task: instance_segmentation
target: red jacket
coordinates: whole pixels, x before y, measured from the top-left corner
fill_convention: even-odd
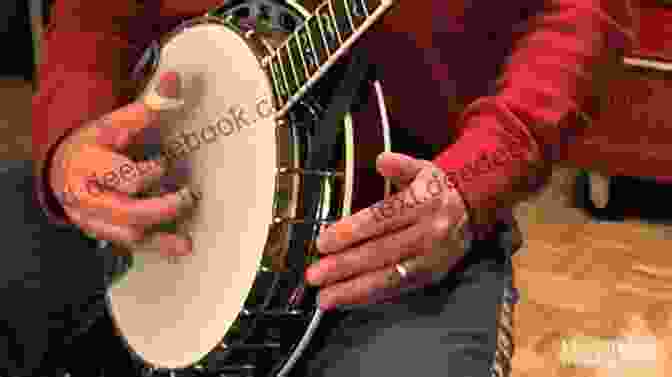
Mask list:
[[[564,156],[566,145],[590,123],[594,101],[604,87],[601,75],[617,64],[633,43],[631,11],[627,0],[528,0],[510,1],[468,0],[458,1],[402,0],[365,38],[363,45],[383,71],[382,80],[390,107],[391,125],[405,128],[431,145],[439,146],[443,150],[434,161],[454,178],[472,210],[509,207],[536,190],[548,171],[545,167]],[[45,46],[39,71],[39,91],[33,100],[33,141],[40,198],[53,215],[63,215],[46,186],[46,173],[50,156],[61,137],[71,129],[121,106],[130,100],[128,86],[131,68],[147,44],[185,19],[201,15],[208,9],[221,4],[221,0],[146,0],[142,6],[137,0],[94,1],[82,0],[56,0],[52,13],[52,21],[44,36]]]

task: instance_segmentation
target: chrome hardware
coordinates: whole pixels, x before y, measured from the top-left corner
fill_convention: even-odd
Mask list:
[[[299,168],[281,167],[276,170],[276,173],[280,175],[309,175],[325,177],[331,177],[344,178],[346,173],[339,171],[317,170],[312,170]]]
[[[336,219],[328,220],[323,220],[303,218],[278,217],[277,217],[272,220],[276,224],[284,223],[295,224],[303,224],[326,225],[330,225],[336,222]]]

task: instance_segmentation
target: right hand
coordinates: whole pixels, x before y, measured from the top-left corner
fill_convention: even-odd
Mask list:
[[[179,103],[180,79],[176,73],[169,72],[161,76],[155,93],[161,97],[151,96],[149,100],[135,102],[110,113],[77,129],[63,140],[57,148],[53,157],[49,178],[50,186],[72,222],[87,233],[130,251],[139,248],[156,250],[165,255],[184,255],[191,252],[192,244],[190,239],[174,234],[157,232],[148,234],[151,227],[174,220],[181,212],[194,204],[186,189],[140,200],[131,196],[142,192],[164,175],[166,168],[156,161],[133,161],[122,153],[142,130],[156,123],[162,107],[174,108]]]

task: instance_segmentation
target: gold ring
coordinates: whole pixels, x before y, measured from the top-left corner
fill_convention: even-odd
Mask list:
[[[399,263],[395,264],[395,268],[398,273],[401,280],[405,280],[408,276],[408,271],[407,267],[401,262]]]

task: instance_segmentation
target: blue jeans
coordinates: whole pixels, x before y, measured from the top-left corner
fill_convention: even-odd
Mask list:
[[[103,301],[107,278],[116,260],[76,230],[57,227],[47,221],[35,198],[31,162],[6,163],[0,170],[4,248],[0,267],[0,377],[45,377],[63,375],[66,371],[74,377],[121,376],[134,377],[123,369],[128,357],[117,347],[119,340],[113,334],[105,315]],[[489,241],[477,241],[461,265],[441,282],[406,295],[393,303],[348,311],[328,315],[307,351],[292,372],[292,376],[328,377],[369,376],[405,377],[418,373],[428,376],[473,377],[491,376],[498,332],[497,317],[502,301],[512,294],[511,246],[507,241],[507,228]]]

